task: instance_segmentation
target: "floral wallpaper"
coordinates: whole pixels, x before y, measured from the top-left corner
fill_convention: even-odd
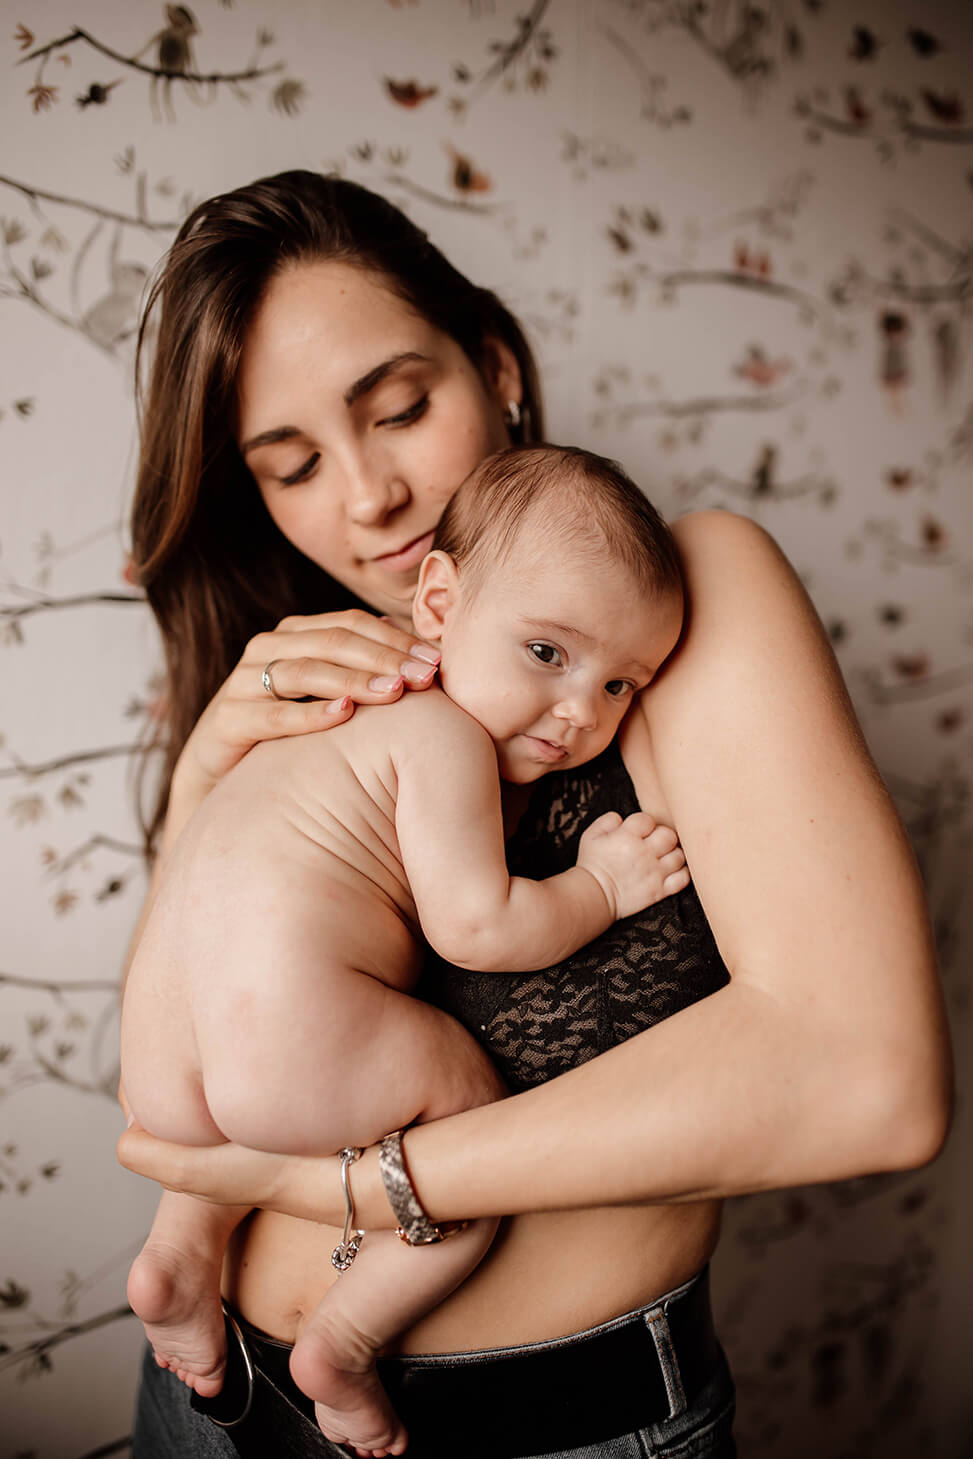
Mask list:
[[[151,621],[126,573],[126,516],[135,450],[132,368],[138,303],[152,269],[194,200],[288,166],[335,169],[382,191],[410,212],[468,273],[499,291],[526,322],[544,366],[552,436],[620,457],[667,514],[718,506],[753,516],[777,537],[804,578],[831,635],[871,747],[910,830],[929,890],[955,1039],[960,1101],[948,1151],[925,1171],[737,1200],[729,1209],[715,1275],[722,1329],[738,1380],[740,1454],[758,1459],[959,1459],[973,1451],[973,1394],[965,1355],[973,1335],[968,1095],[971,1067],[970,783],[973,742],[973,367],[973,11],[957,0],[569,0],[193,0],[192,8],[146,0],[10,0],[0,40],[0,493],[0,929],[0,1459],[76,1459],[127,1453],[140,1330],[124,1304],[124,1273],[149,1224],[154,1192],[114,1165],[117,989],[124,947],[145,886],[133,803],[137,749],[157,713],[160,656]]]

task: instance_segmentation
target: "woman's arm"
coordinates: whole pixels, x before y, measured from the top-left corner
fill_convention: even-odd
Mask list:
[[[728,986],[575,1070],[523,1094],[409,1131],[405,1149],[420,1198],[433,1220],[615,1204],[688,1200],[829,1180],[923,1164],[938,1152],[947,1131],[952,1093],[949,1044],[921,884],[904,832],[862,741],[826,639],[796,576],[767,535],[747,521],[722,514],[701,514],[676,525],[688,583],[691,619],[685,641],[643,702],[656,766],[702,902],[732,977]],[[221,1199],[242,1199],[240,1183],[253,1178],[255,1203],[332,1221],[341,1215],[336,1165],[332,1161],[267,1162],[247,1172],[245,1152],[188,1152],[146,1148],[145,1137],[122,1140],[123,1158],[151,1176]],[[372,1150],[355,1167],[356,1204],[363,1227],[392,1224]]]

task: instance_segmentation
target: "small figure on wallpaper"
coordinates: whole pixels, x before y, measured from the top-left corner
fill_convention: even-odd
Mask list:
[[[924,88],[919,92],[928,111],[936,121],[952,125],[960,124],[965,119],[965,108],[957,92],[948,94],[936,92],[928,88]]]
[[[168,121],[176,120],[171,98],[171,86],[174,78],[183,77],[195,70],[191,41],[192,36],[199,34],[199,27],[192,12],[186,6],[169,4],[165,6],[167,25],[153,36],[132,59],[137,60],[156,47],[156,63],[163,76],[152,76],[150,83],[150,100],[154,118],[160,119],[158,107],[158,87],[161,78],[163,104]]]
[[[450,175],[451,184],[459,193],[478,192],[486,192],[492,190],[493,182],[489,175],[478,170],[470,157],[459,152],[447,143],[447,149],[452,163]]]
[[[397,81],[385,76],[384,83],[386,91],[390,98],[399,105],[411,109],[415,108],[438,94],[439,89],[437,85],[425,86],[414,80],[403,82]]]
[[[786,358],[771,359],[761,345],[752,344],[747,347],[745,359],[734,367],[734,373],[740,378],[762,388],[769,388],[777,384],[792,367],[792,362]]]
[[[852,60],[865,61],[875,59],[882,43],[874,33],[866,27],[856,26],[853,31],[852,39],[848,53]]]
[[[907,32],[907,37],[916,54],[922,58],[926,59],[942,51],[942,45],[934,35],[920,28],[910,28]]]
[[[757,498],[767,497],[773,494],[778,453],[776,446],[772,444],[766,444],[762,448],[750,479],[750,492],[752,497]]]
[[[134,334],[137,324],[139,300],[147,277],[147,270],[142,264],[121,258],[122,225],[117,225],[113,236],[108,259],[109,284],[107,289],[80,317],[80,328],[96,345],[110,352]]]
[[[933,321],[931,336],[934,368],[942,402],[947,403],[957,382],[961,369],[962,362],[961,358],[959,332],[955,321],[950,315],[943,315]]]
[[[90,85],[87,92],[76,97],[76,103],[79,109],[84,109],[91,105],[103,105],[108,101],[111,91],[120,84],[122,77],[108,83],[101,83],[95,82]]]
[[[903,407],[904,394],[910,379],[910,374],[906,343],[910,329],[910,323],[905,315],[897,311],[887,311],[879,317],[879,328],[882,339],[882,351],[880,365],[880,380],[896,413],[900,413]]]
[[[857,126],[866,126],[872,119],[873,114],[870,108],[863,101],[860,89],[856,86],[850,85],[845,88],[845,109],[848,119]]]

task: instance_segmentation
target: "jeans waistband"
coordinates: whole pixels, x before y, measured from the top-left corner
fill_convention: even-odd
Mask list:
[[[580,1333],[542,1342],[471,1352],[389,1356],[378,1359],[379,1376],[410,1433],[409,1459],[455,1459],[458,1434],[465,1459],[502,1459],[600,1442],[675,1417],[684,1412],[714,1373],[721,1358],[710,1306],[708,1267],[695,1278],[647,1305]],[[295,1386],[288,1367],[291,1348],[228,1312],[228,1380],[217,1400],[193,1400],[193,1406],[227,1428],[241,1454],[261,1454],[259,1433],[273,1431],[273,1397],[313,1422],[313,1403]]]

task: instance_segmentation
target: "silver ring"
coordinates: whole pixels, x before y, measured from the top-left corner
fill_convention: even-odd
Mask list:
[[[272,670],[281,660],[271,660],[264,668],[261,677],[261,681],[263,688],[270,697],[276,700],[281,700],[286,697],[279,694],[276,690],[271,676]]]

